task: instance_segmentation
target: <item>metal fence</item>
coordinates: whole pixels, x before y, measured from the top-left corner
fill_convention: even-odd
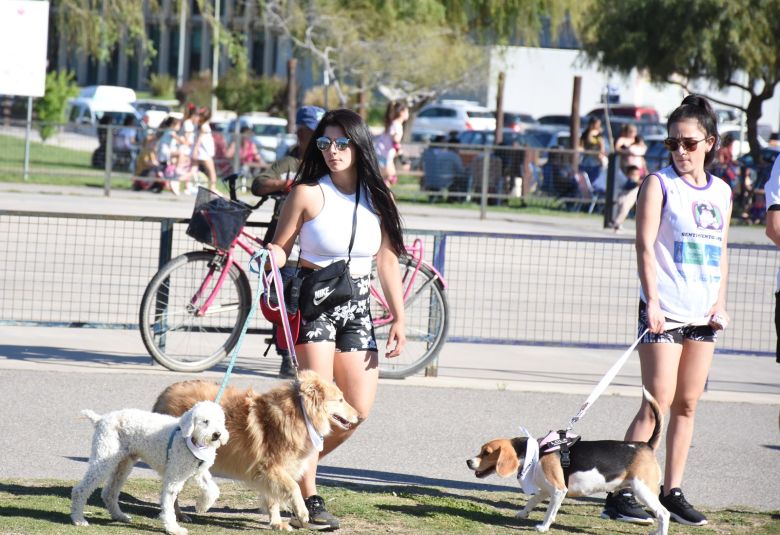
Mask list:
[[[459,202],[480,203],[484,208],[488,205],[509,204],[533,197],[565,204],[566,209],[595,211],[604,203],[603,173],[590,168],[590,176],[578,162],[589,154],[555,147],[541,148],[524,145],[522,139],[517,142],[497,146],[487,139],[481,144],[441,143],[404,144],[404,165],[399,161],[400,174],[406,179],[394,189],[400,198],[411,196],[426,198],[431,202]],[[42,123],[32,123],[29,154],[25,155],[25,122],[8,122],[0,126],[0,177],[45,179],[56,182],[67,177],[80,177],[103,189],[108,196],[114,188],[129,188],[131,183],[166,186],[167,181],[146,166],[144,155],[144,140],[148,140],[148,149],[154,149],[156,131],[117,125],[97,126],[68,124],[55,126],[53,135],[43,144],[38,133]],[[220,176],[241,168],[237,152],[231,159],[219,154],[230,134],[214,132],[217,154],[215,165]],[[133,149],[128,149],[121,132],[125,127],[135,133]],[[194,171],[192,181],[205,181],[205,177]]]
[[[462,342],[590,347],[626,347],[635,337],[638,299],[638,285],[633,240],[407,230],[407,240],[422,237],[428,258],[444,273],[449,285],[449,342]],[[0,211],[0,273],[0,325],[36,325],[136,329],[141,298],[146,285],[166,257],[160,236],[170,230],[173,257],[200,246],[185,234],[186,220],[164,218]],[[735,244],[729,246],[730,278],[727,309],[734,320],[718,343],[718,351],[739,354],[772,355],[775,347],[773,287],[780,254],[773,246]],[[252,329],[263,330],[269,325],[260,317]],[[250,221],[250,225],[262,227],[263,223]]]

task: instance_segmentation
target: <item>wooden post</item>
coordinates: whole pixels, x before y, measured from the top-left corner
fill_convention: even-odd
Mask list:
[[[290,58],[287,62],[287,114],[288,118],[287,133],[295,133],[295,123],[297,96],[296,74],[297,62],[296,58]]]
[[[574,76],[573,92],[571,108],[570,127],[570,136],[571,148],[574,152],[572,154],[572,166],[576,171],[579,167],[579,141],[581,125],[580,120],[581,76]],[[590,179],[594,180],[595,176]]]
[[[505,79],[505,72],[501,71],[498,75],[498,79],[496,101],[496,120],[495,145],[500,145],[503,140],[503,127],[504,121],[503,98]]]

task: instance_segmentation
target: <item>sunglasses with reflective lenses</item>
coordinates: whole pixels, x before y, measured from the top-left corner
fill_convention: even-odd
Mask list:
[[[678,139],[669,137],[664,140],[664,145],[668,150],[672,152],[676,152],[681,145],[688,152],[692,152],[696,150],[698,146],[698,144],[707,139],[706,137],[701,139],[697,140],[690,138],[684,138]]]
[[[325,136],[323,136],[316,139],[316,145],[319,150],[323,151],[327,151],[331,146],[331,144],[335,144],[338,151],[343,151],[347,149],[351,141],[349,138],[343,137],[337,138],[333,140]]]

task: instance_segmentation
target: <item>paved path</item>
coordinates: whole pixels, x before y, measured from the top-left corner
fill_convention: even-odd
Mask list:
[[[476,481],[465,466],[465,459],[490,437],[515,435],[521,423],[538,435],[565,424],[620,352],[575,349],[447,344],[440,355],[438,378],[416,377],[401,381],[382,381],[375,410],[357,434],[322,463],[320,479],[378,484],[404,483],[461,489],[480,488],[516,489],[513,480]],[[150,408],[158,394],[167,384],[192,377],[152,366],[136,332],[77,329],[2,327],[0,331],[0,390],[4,395],[0,432],[0,446],[3,452],[0,477],[77,479],[83,475],[91,434],[90,423],[77,418],[80,408],[106,411],[126,407]],[[690,500],[705,507],[747,506],[763,510],[780,510],[780,497],[777,492],[777,467],[780,463],[780,436],[777,425],[780,402],[780,365],[765,357],[717,356],[710,377],[710,389],[700,404],[695,438],[688,465],[685,488]],[[188,217],[193,199],[127,193],[104,199],[96,192],[1,184],[0,208],[61,211],[93,211]],[[478,220],[478,211],[406,206],[402,209],[410,227],[607,236],[598,219],[518,215],[511,213],[491,214],[487,221]],[[621,438],[639,403],[639,368],[634,356],[576,429],[586,438]],[[278,358],[241,358],[231,384],[264,390],[274,384]],[[762,229],[739,227],[737,240],[765,243]],[[223,367],[196,376],[221,381]],[[149,475],[148,471],[136,470],[135,475]]]

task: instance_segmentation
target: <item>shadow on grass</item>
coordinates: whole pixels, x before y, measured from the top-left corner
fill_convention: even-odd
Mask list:
[[[0,506],[0,516],[9,518],[13,517],[38,520],[60,524],[71,524],[69,509],[72,487],[60,485],[29,486],[18,484],[0,483],[0,493],[5,493],[17,497],[47,497],[67,500],[68,512],[8,506],[4,505]],[[188,525],[209,525],[229,529],[259,529],[265,523],[250,515],[258,513],[257,509],[248,509],[225,507],[214,507],[204,514],[195,513],[194,504],[181,507],[189,517]],[[118,496],[122,510],[133,517],[149,519],[156,525],[146,526],[139,523],[132,523],[132,529],[136,531],[141,530],[159,533],[158,518],[160,508],[158,503],[144,500],[123,492]],[[88,498],[87,505],[101,509],[97,515],[90,515],[88,519],[91,525],[101,526],[120,525],[120,523],[111,519],[100,497],[101,486]],[[241,518],[237,515],[248,515]],[[216,515],[231,515],[221,517]]]

